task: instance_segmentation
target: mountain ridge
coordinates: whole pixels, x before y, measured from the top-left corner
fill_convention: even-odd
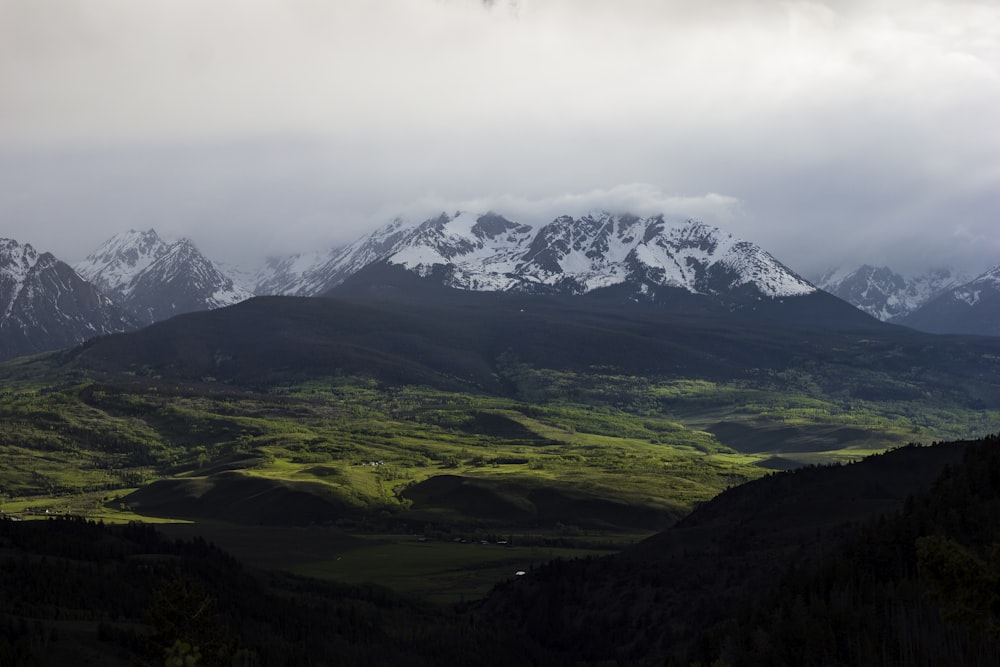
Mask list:
[[[537,228],[508,219],[494,212],[479,214],[458,211],[451,215],[444,213],[414,225],[398,218],[352,244],[331,253],[323,264],[301,270],[299,282],[272,280],[271,284],[286,284],[286,294],[312,295],[330,291],[367,266],[380,261],[400,266],[420,277],[431,277],[449,287],[477,291],[583,294],[614,285],[631,284],[633,299],[651,299],[660,288],[676,288],[692,293],[726,297],[729,292],[744,292],[751,298],[779,298],[811,294],[815,288],[754,243],[737,239],[716,227],[692,220],[669,225],[662,215],[646,217],[597,211],[578,218],[563,215]]]

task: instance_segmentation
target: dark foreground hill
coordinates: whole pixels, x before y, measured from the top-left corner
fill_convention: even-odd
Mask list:
[[[512,619],[526,635],[585,664],[768,665],[994,665],[1000,660],[1000,593],[996,586],[1000,537],[1000,437],[973,442],[903,448],[847,466],[807,468],[758,480],[724,493],[672,528],[613,558],[549,564],[524,578],[498,587],[477,612],[487,619]]]
[[[558,658],[505,629],[471,626],[466,618],[408,601],[376,587],[352,587],[245,569],[239,562],[198,537],[192,541],[166,540],[151,527],[134,524],[114,527],[71,518],[31,522],[0,521],[0,665],[207,665],[479,665],[562,664]]]
[[[617,556],[547,564],[496,588],[487,600],[451,610],[430,609],[373,588],[342,586],[250,570],[203,540],[166,542],[149,526],[111,527],[75,519],[28,522],[0,521],[0,664],[151,664],[197,652],[201,664],[410,664],[931,665],[995,665],[1000,659],[1000,595],[996,586],[1000,543],[1000,437],[976,441],[904,448],[848,466],[814,467],[768,477],[724,493],[673,528]]]

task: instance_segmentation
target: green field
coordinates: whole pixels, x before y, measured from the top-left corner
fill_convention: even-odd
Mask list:
[[[877,401],[826,391],[804,374],[765,374],[742,382],[629,376],[596,369],[587,373],[520,367],[515,395],[501,396],[386,383],[365,376],[323,376],[253,391],[215,382],[180,384],[118,376],[111,379],[7,380],[0,405],[0,511],[28,518],[74,513],[106,521],[192,522],[203,535],[220,534],[218,526],[233,526],[228,539],[237,554],[272,553],[256,564],[352,583],[371,582],[440,602],[477,596],[515,571],[552,557],[591,554],[585,539],[632,539],[662,530],[720,491],[785,467],[851,460],[909,442],[927,442],[1000,429],[1000,410],[967,407],[939,396]],[[298,558],[283,539],[277,553],[261,548],[270,529],[307,530],[311,527],[354,540],[349,548]],[[478,544],[487,534],[562,537],[570,547]],[[406,535],[388,540],[373,535]]]
[[[623,502],[678,515],[727,486],[758,476],[777,459],[788,464],[854,459],[911,441],[925,442],[1000,428],[1000,410],[971,409],[934,400],[885,402],[842,399],[804,390],[779,392],[758,385],[687,380],[664,381],[598,374],[586,376],[548,371],[536,378],[538,403],[419,387],[388,387],[366,378],[329,378],[276,388],[267,393],[238,392],[224,387],[88,383],[52,389],[22,385],[7,393],[0,407],[3,509],[14,512],[28,506],[106,517],[127,507],[142,513],[141,502],[125,499],[133,489],[168,478],[194,485],[226,473],[257,478],[290,488],[322,488],[345,522],[394,517],[438,523],[462,523],[461,496],[430,506],[420,487],[430,479],[456,476],[480,481],[484,518],[492,512],[502,525],[506,507],[515,521],[519,503],[526,516],[532,512],[523,499],[541,487]],[[517,490],[506,498],[498,484]]]

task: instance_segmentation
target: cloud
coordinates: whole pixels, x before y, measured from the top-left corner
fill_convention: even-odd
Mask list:
[[[936,252],[980,268],[1000,260],[994,210],[1000,210],[1000,126],[992,119],[1000,105],[1000,8],[994,2],[721,0],[704,4],[678,0],[496,0],[386,0],[346,4],[312,0],[166,0],[79,2],[0,0],[0,211],[5,233],[76,255],[121,228],[156,223],[230,253],[235,239],[277,251],[349,240],[400,212],[432,203],[484,203],[513,217],[516,210],[658,204],[681,216],[712,217],[744,238],[756,240],[800,272],[862,256],[915,264]],[[954,232],[961,228],[980,241],[970,244]]]
[[[580,193],[565,193],[548,197],[533,199],[511,194],[494,194],[461,201],[450,200],[437,195],[428,195],[410,203],[385,209],[381,215],[387,219],[396,214],[417,221],[428,219],[442,212],[472,211],[477,213],[498,212],[515,221],[536,226],[543,225],[562,215],[582,216],[597,211],[608,211],[614,213],[630,213],[646,216],[663,214],[669,219],[681,221],[693,218],[721,226],[734,217],[740,203],[733,198],[715,193],[695,196],[680,196],[667,194],[655,186],[644,183],[634,183]]]

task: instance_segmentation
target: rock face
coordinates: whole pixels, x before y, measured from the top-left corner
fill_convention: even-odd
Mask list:
[[[9,239],[0,239],[0,359],[7,358],[70,346],[99,335],[129,330],[137,326],[136,320],[74,271],[70,266],[48,253],[38,253],[32,246]]]
[[[856,269],[846,271],[840,270],[829,272],[815,282],[818,287],[854,305],[865,312],[883,321],[894,321],[905,317],[947,290],[962,285],[969,277],[949,268],[938,268],[907,278],[887,267],[864,265]]]
[[[460,212],[453,215],[444,214],[412,226],[398,219],[355,243],[328,255],[323,261],[301,270],[299,279],[284,283],[282,294],[314,295],[327,291],[364,268],[379,262],[399,266],[414,274],[462,290],[560,294],[583,294],[604,288],[623,288],[633,300],[655,300],[660,291],[674,289],[722,298],[780,298],[811,294],[817,289],[752,242],[739,240],[715,227],[691,220],[671,226],[662,216],[643,217],[596,212],[579,218],[564,215],[538,228],[510,220],[496,213],[474,214]]]
[[[946,291],[911,313],[894,321],[920,330],[935,333],[952,333],[1000,336],[1000,264],[971,281]]]
[[[182,313],[211,309],[231,305],[251,297],[252,293],[239,286],[201,253],[189,239],[183,239],[171,244],[165,243],[152,229],[144,232],[132,230],[112,237],[76,267],[79,273],[108,294],[145,325]]]

